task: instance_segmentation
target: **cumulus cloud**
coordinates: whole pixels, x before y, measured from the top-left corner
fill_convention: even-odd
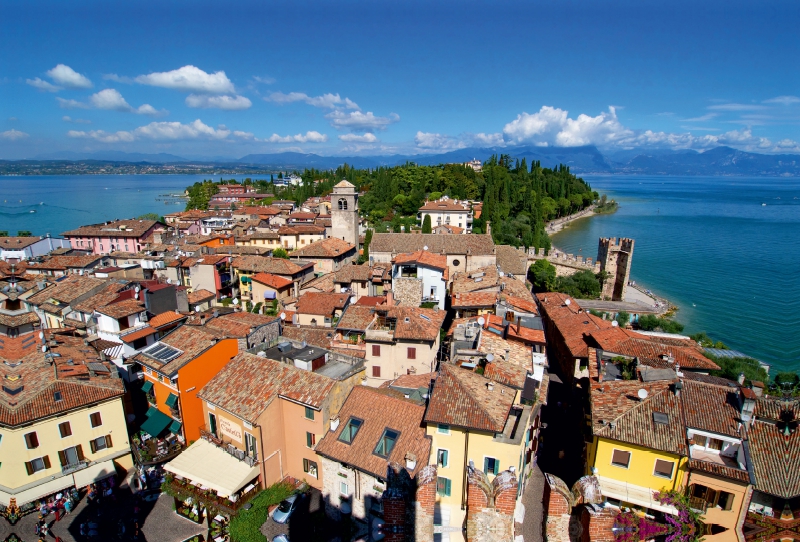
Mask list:
[[[440,150],[442,151],[449,150],[453,150],[466,147],[466,143],[455,137],[442,134],[418,131],[415,136],[414,142],[416,146],[422,149]]]
[[[223,70],[212,73],[208,73],[192,65],[187,65],[172,71],[164,72],[156,72],[135,77],[135,81],[141,84],[189,92],[215,94],[231,94],[235,93],[234,85],[228,78]]]
[[[130,132],[126,131],[120,131],[113,133],[106,132],[102,130],[82,131],[71,130],[67,132],[67,136],[72,138],[87,139],[93,139],[105,143],[130,142],[135,139],[134,135]]]
[[[129,84],[133,83],[133,79],[129,77],[125,76],[120,76],[116,74],[113,73],[109,74],[104,74],[102,77],[103,79],[120,83]]]
[[[287,94],[280,92],[276,92],[265,98],[265,100],[283,105],[288,103],[303,102],[314,107],[334,109],[338,107],[342,107],[356,110],[360,109],[358,105],[348,98],[343,98],[338,94],[327,93],[320,96],[313,97],[304,93],[296,92],[292,92]]]
[[[705,122],[711,120],[719,115],[718,113],[712,113],[708,113],[704,115],[696,117],[684,119],[685,122]]]
[[[353,134],[349,134],[339,135],[338,139],[344,142],[367,143],[374,143],[378,141],[378,138],[372,133],[366,133],[362,135]]]
[[[249,99],[243,96],[239,95],[232,96],[228,95],[205,95],[191,94],[185,98],[186,105],[193,108],[202,108],[204,109],[213,108],[225,110],[241,110],[250,108],[252,103]]]
[[[163,110],[159,111],[149,104],[144,104],[137,108],[131,106],[117,90],[113,89],[104,89],[90,96],[89,104],[70,99],[56,98],[62,108],[69,109],[88,109],[90,108],[140,114],[140,115],[159,116],[169,113]]]
[[[274,134],[269,138],[265,140],[272,143],[290,143],[294,142],[303,143],[319,143],[328,141],[328,137],[326,134],[322,134],[316,131],[309,131],[304,134],[282,136]]]
[[[87,104],[73,99],[65,99],[58,97],[56,99],[60,107],[64,109],[88,109],[91,107]]]
[[[57,84],[65,88],[78,89],[84,89],[91,88],[93,85],[89,79],[83,75],[75,71],[69,66],[62,64],[58,64],[58,65],[45,73]]]
[[[763,101],[763,103],[776,104],[788,106],[800,103],[800,97],[786,95],[784,96],[779,96],[774,98],[768,99]]]
[[[473,145],[496,146],[501,146],[505,144],[502,133],[478,133],[476,134],[472,134]]]
[[[259,83],[269,85],[276,83],[276,79],[271,77],[265,76],[262,77],[258,76],[253,76],[253,80]]]
[[[153,122],[147,125],[139,127],[131,131],[106,132],[102,130],[84,131],[71,130],[67,132],[68,137],[76,138],[93,139],[105,143],[128,142],[139,139],[162,140],[195,140],[199,139],[210,140],[226,140],[232,133],[236,136],[253,135],[246,132],[233,132],[223,125],[214,128],[205,124],[198,119],[190,123],[185,124],[178,122]]]
[[[392,113],[386,117],[376,116],[371,112],[366,112],[356,111],[346,112],[339,110],[335,110],[324,116],[330,121],[331,126],[339,130],[344,129],[348,129],[358,132],[372,132],[378,130],[383,130],[391,124],[398,122],[400,118],[398,114]]]
[[[61,118],[64,122],[80,124],[91,124],[91,120],[81,119],[80,118],[74,119],[66,115]]]
[[[11,129],[0,133],[0,138],[11,141],[15,141],[29,137],[29,134],[15,129]]]
[[[37,77],[34,79],[26,79],[26,83],[29,85],[44,91],[53,92],[58,92],[61,88]]]
[[[615,107],[609,107],[608,111],[593,117],[582,113],[575,119],[569,118],[568,111],[544,105],[537,113],[531,114],[523,112],[513,121],[505,125],[503,132],[504,140],[509,143],[521,144],[526,143],[541,146],[553,145],[563,147],[590,145],[605,145],[633,135],[632,131],[622,126],[617,117]]]

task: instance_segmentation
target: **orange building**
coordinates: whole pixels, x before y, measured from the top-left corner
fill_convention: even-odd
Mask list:
[[[188,326],[181,326],[142,351],[134,360],[142,365],[145,373],[143,389],[151,406],[147,418],[141,429],[155,437],[169,431],[185,442],[191,442],[200,439],[200,428],[205,422],[202,403],[196,394],[238,353],[238,341],[234,339],[223,339],[221,334],[211,329]]]

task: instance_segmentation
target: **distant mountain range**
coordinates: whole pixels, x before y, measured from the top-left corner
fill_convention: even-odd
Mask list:
[[[800,155],[759,154],[741,151],[728,147],[718,147],[701,153],[693,150],[629,150],[603,153],[594,146],[572,147],[542,147],[520,146],[512,147],[466,148],[438,154],[363,156],[324,156],[292,152],[247,155],[239,159],[220,157],[212,159],[189,159],[165,153],[153,154],[112,151],[84,153],[66,151],[37,156],[33,160],[92,161],[164,164],[189,162],[234,167],[238,165],[279,170],[301,170],[305,168],[332,169],[346,163],[357,168],[370,168],[399,165],[410,161],[421,165],[466,162],[475,158],[484,161],[493,154],[508,154],[517,159],[526,158],[529,164],[537,159],[545,168],[565,164],[576,174],[700,175],[793,176],[800,176]]]

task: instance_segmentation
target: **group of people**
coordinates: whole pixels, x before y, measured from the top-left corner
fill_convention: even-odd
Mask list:
[[[36,534],[40,536],[40,540],[43,540],[47,535],[52,534],[50,525],[47,521],[46,517],[52,513],[55,515],[55,522],[59,521],[73,510],[79,499],[79,494],[77,489],[71,488],[42,500],[39,504],[39,514],[36,525]]]

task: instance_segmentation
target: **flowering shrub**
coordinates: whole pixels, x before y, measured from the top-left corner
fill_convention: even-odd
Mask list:
[[[640,517],[632,512],[620,512],[615,519],[614,530],[616,542],[638,542],[655,539],[661,542],[700,542],[702,538],[701,534],[703,530],[699,515],[691,509],[685,496],[675,491],[656,492],[653,497],[662,504],[676,508],[678,512],[677,516],[670,514],[663,514],[663,522],[656,522],[644,517]]]

